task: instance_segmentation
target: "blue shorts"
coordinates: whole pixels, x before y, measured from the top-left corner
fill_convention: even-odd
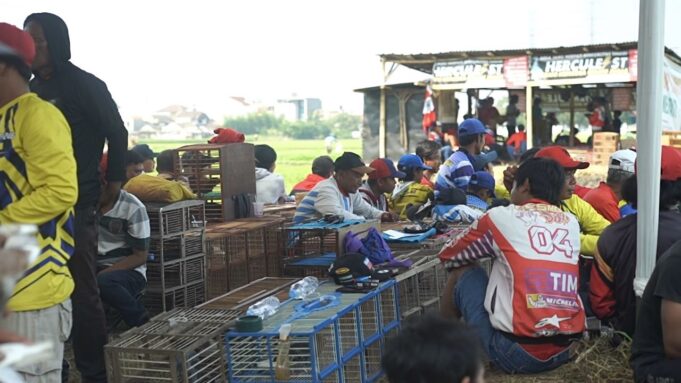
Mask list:
[[[493,328],[490,322],[489,315],[484,306],[485,295],[489,279],[485,271],[479,267],[473,267],[461,275],[455,287],[452,299],[467,324],[477,330],[485,350],[492,364],[507,373],[538,373],[554,369],[568,362],[570,358],[570,349],[568,348],[545,361],[538,359],[524,350],[520,344],[504,336],[502,332]]]

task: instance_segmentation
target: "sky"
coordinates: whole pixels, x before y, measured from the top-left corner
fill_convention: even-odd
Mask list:
[[[270,100],[293,95],[322,98],[324,109],[340,109],[359,114],[362,109],[362,97],[352,89],[379,85],[381,81],[379,53],[422,53],[467,50],[483,50],[562,46],[638,40],[638,0],[491,0],[481,1],[325,0],[194,0],[190,1],[122,0],[113,1],[25,0],[0,0],[1,20],[20,26],[29,13],[46,11],[58,14],[68,25],[71,38],[72,62],[104,80],[122,110],[128,114],[144,114],[176,103],[207,109],[213,108],[230,96],[242,96],[252,99]],[[671,16],[681,14],[681,0],[666,0],[665,44],[681,54],[681,24]],[[391,78],[391,82],[425,79],[425,75],[408,70],[400,70]]]

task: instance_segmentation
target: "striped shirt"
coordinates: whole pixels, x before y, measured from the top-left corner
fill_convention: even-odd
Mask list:
[[[354,220],[379,219],[384,212],[372,206],[364,200],[359,192],[346,195],[341,192],[335,179],[332,177],[318,183],[303,199],[297,208],[293,221],[296,224],[304,222],[323,218],[326,215],[338,215],[344,217],[345,220]]]
[[[38,225],[38,242],[42,250],[38,258],[17,283],[8,304],[10,310],[21,311],[45,309],[60,303],[69,298],[74,287],[73,279],[66,265],[74,250],[74,223],[73,206],[76,202],[78,192],[75,160],[73,154],[70,128],[57,108],[32,93],[27,93],[0,107],[1,150],[0,155],[0,224],[17,223]]]
[[[112,265],[125,256],[131,255],[133,250],[148,251],[150,240],[150,225],[145,206],[138,198],[122,189],[114,207],[100,218],[100,227],[98,243],[98,251],[99,255],[98,264],[104,266]],[[146,265],[140,265],[135,270],[146,276]]]
[[[452,154],[440,167],[435,182],[436,186],[436,190],[442,190],[455,187],[466,190],[471,177],[475,172],[473,167],[474,159],[467,151],[460,149]]]

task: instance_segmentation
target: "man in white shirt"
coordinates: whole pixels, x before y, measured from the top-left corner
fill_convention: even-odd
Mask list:
[[[346,220],[380,219],[385,222],[393,221],[398,218],[395,214],[374,208],[364,200],[358,190],[361,185],[364,175],[375,170],[365,165],[357,154],[349,152],[345,152],[335,160],[335,176],[320,182],[306,195],[297,208],[294,218],[294,224],[321,218],[327,215],[334,215],[341,216]]]

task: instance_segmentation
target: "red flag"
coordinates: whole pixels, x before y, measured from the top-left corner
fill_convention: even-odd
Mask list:
[[[424,131],[427,135],[428,130],[432,125],[436,123],[437,119],[435,108],[432,96],[432,90],[429,84],[426,88],[424,105],[423,110],[423,117],[422,126]]]

